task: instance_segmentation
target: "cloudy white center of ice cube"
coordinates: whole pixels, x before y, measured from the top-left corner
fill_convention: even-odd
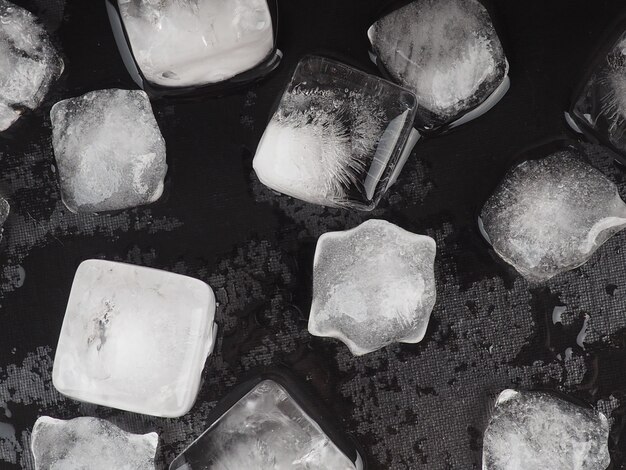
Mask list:
[[[617,187],[600,172],[582,161],[579,154],[571,150],[562,150],[542,159],[526,161],[511,170],[485,205],[481,213],[481,220],[484,231],[495,251],[525,277],[532,281],[545,281],[562,272],[578,267],[589,259],[596,249],[617,232],[626,226],[626,205],[619,196]]]
[[[111,89],[91,92],[79,97],[61,101],[52,108],[53,144],[63,200],[67,207],[74,212],[94,212],[118,210],[148,204],[157,200],[163,192],[165,175],[167,170],[165,143],[154,116],[147,95],[141,91]]]
[[[608,446],[609,423],[604,415],[591,409],[581,407],[547,393],[506,390],[500,394],[483,439],[483,470],[606,470],[610,462]]]
[[[131,434],[102,419],[87,417],[83,417],[65,421],[44,416],[36,421],[33,429],[31,446],[35,461],[35,470],[155,470],[154,461],[159,437],[154,432],[143,435]]]
[[[313,300],[309,322],[309,330],[313,335],[333,337],[342,340],[356,356],[374,351],[394,342],[418,343],[424,337],[436,297],[434,274],[434,264],[436,245],[432,238],[408,232],[390,223],[379,220],[370,220],[356,228],[345,232],[333,232],[322,235],[318,241],[314,264]]]
[[[176,417],[185,414],[194,403],[199,387],[201,374],[208,354],[212,351],[216,330],[214,326],[215,300],[210,287],[199,280],[159,270],[100,260],[88,260],[79,266],[73,283],[54,362],[53,381],[56,388],[63,394],[79,400],[155,416]]]
[[[228,79],[256,66],[269,56],[274,47],[274,34],[271,14],[266,0],[163,0],[158,2],[151,0],[118,0],[122,17],[136,61],[147,80],[157,85],[177,87],[214,83]]]

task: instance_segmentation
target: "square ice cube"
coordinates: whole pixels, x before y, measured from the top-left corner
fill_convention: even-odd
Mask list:
[[[52,82],[60,76],[63,70],[63,63],[50,41],[48,35],[32,13],[5,0],[0,0],[0,131],[8,129],[26,109],[34,109],[38,107],[46,94]]]
[[[483,470],[606,470],[610,463],[608,447],[609,425],[607,418],[603,414],[592,409],[583,407],[545,392],[520,392],[512,390],[505,390],[499,396],[483,437]]]
[[[415,0],[384,16],[372,25],[368,33],[377,62],[393,80],[414,91],[418,100],[418,122],[422,130],[435,130],[443,126],[454,127],[479,116],[495,105],[509,89],[508,62],[488,12],[478,0]]]
[[[348,457],[313,418],[307,413],[284,386],[271,379],[267,379],[258,383],[237,402],[214,421],[207,430],[178,457],[171,463],[170,470],[200,470],[209,468],[215,470],[253,469],[260,470],[362,470],[363,462],[358,452],[354,451],[354,460]]]
[[[91,92],[79,97],[68,99],[55,104],[51,111],[54,153],[57,163],[62,199],[71,212],[95,212],[119,210],[152,203],[159,199],[164,189],[164,180],[167,169],[165,144],[146,94],[142,91],[110,89]]]
[[[322,205],[370,210],[374,208],[386,190],[394,171],[410,150],[409,142],[416,110],[416,98],[411,92],[381,79],[332,60],[308,55],[300,61],[258,146],[253,165],[259,180],[271,189],[308,202]]]
[[[574,129],[588,134],[626,156],[626,23],[623,23],[617,34],[604,47],[597,57],[594,64],[587,73],[582,85],[577,91],[570,112],[566,117]]]
[[[35,461],[35,470],[155,470],[154,461],[159,437],[154,432],[143,435],[132,434],[124,431],[106,420],[89,417],[81,417],[66,421],[43,416],[36,421],[32,434],[31,448]]]
[[[346,344],[354,355],[362,355],[377,350],[395,342],[417,343],[423,339],[436,298],[434,271],[436,244],[431,237],[413,234],[383,220],[370,220],[351,230],[326,233],[319,238],[314,258],[313,299],[308,327],[310,334],[336,338]]]
[[[127,49],[132,53],[132,59],[145,80],[151,84],[163,87],[194,87],[221,82],[237,77],[240,82],[245,73],[255,69],[250,78],[266,73],[278,65],[280,57],[275,48],[275,26],[270,4],[273,0],[171,0],[154,1],[150,0],[109,0],[109,12],[115,32],[121,25],[126,34],[115,34],[122,53]]]
[[[190,410],[199,390],[202,371],[206,360],[213,348],[217,329],[214,325],[215,301],[211,288],[199,280],[161,270],[102,260],[86,260],[77,268],[59,340],[53,367],[53,384],[59,392],[73,399],[153,416],[172,417],[182,416]]]

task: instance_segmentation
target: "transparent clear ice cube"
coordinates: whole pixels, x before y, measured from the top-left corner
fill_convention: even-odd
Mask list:
[[[425,131],[437,129],[443,126],[456,126],[475,118],[487,111],[499,101],[509,88],[507,59],[488,12],[478,0],[415,0],[382,17],[371,26],[368,33],[376,61],[395,81],[415,92],[418,100],[418,126]]]
[[[94,91],[78,97],[64,100],[54,105],[51,111],[54,155],[56,159],[62,199],[71,212],[99,212],[119,210],[153,203],[160,198],[164,189],[164,179],[167,171],[165,142],[156,121],[147,95],[143,91],[111,89]]]
[[[362,469],[362,464],[352,462],[325,433],[318,423],[307,414],[284,387],[276,382],[268,379],[259,383],[230,408],[215,422],[171,464],[170,470],[201,470],[209,468],[215,470],[253,469],[258,470],[358,470]]]
[[[33,14],[28,11],[5,0],[0,0],[0,132],[8,129],[20,116],[26,109],[34,110],[40,105],[50,86],[63,72],[63,62],[52,44],[46,31]]]
[[[391,83],[343,64],[317,56],[307,56],[300,61],[260,142],[252,164],[260,181],[273,190],[311,203],[327,206],[370,210],[374,208],[392,181],[393,174],[406,159],[416,141],[412,125],[415,114],[416,100],[412,93]]]
[[[499,396],[483,437],[483,470],[606,470],[610,463],[608,447],[609,425],[607,418],[601,413],[590,408],[586,408],[544,392],[522,392],[511,390],[505,390]]]
[[[205,362],[214,347],[217,328],[214,324],[215,299],[211,288],[203,282],[189,277],[155,269],[101,260],[86,260],[78,267],[72,287],[55,357],[52,377],[55,388],[64,395],[77,400],[153,416],[178,417],[188,412],[196,399]]]
[[[132,434],[124,431],[106,420],[89,417],[82,417],[69,420],[62,420],[44,416],[36,421],[32,433],[31,448],[35,461],[35,470],[155,470],[154,461],[159,437],[154,432],[143,435]]]
[[[558,274],[575,268],[585,263],[600,246],[616,233],[626,227],[626,205],[621,199],[616,186],[599,171],[583,161],[581,155],[573,149],[564,149],[539,159],[528,160],[511,169],[481,210],[480,223],[483,233],[499,256],[531,282],[544,282]]]
[[[337,338],[346,344],[354,355],[361,355],[375,351],[395,342],[417,343],[423,339],[436,299],[434,268],[436,244],[432,238],[411,233],[383,220],[370,220],[351,230],[326,233],[319,238],[314,259],[313,299],[308,327],[312,335]]]

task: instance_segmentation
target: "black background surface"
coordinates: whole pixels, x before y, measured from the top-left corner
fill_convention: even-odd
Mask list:
[[[362,444],[371,469],[478,469],[481,465],[481,437],[493,398],[505,387],[557,389],[596,405],[612,418],[611,446],[616,468],[622,468],[621,432],[626,401],[626,271],[625,232],[614,237],[583,267],[555,278],[545,287],[532,286],[495,260],[476,232],[476,211],[521,150],[552,139],[570,137],[561,115],[591,50],[624,7],[619,0],[494,1],[494,10],[510,64],[511,90],[491,112],[447,135],[420,142],[396,185],[372,214],[324,209],[271,193],[258,182],[252,170],[252,157],[274,103],[300,56],[314,51],[347,58],[362,69],[377,73],[368,58],[367,27],[386,2],[370,0],[280,1],[279,46],[286,56],[278,70],[264,81],[227,97],[189,102],[160,101],[152,103],[167,144],[169,171],[165,197],[155,205],[110,215],[76,216],[63,209],[55,177],[48,110],[56,101],[102,87],[134,88],[117,52],[102,0],[22,0],[15,2],[38,14],[50,29],[66,60],[66,71],[42,107],[0,138],[0,187],[14,209],[5,226],[0,263],[0,420],[16,430],[0,433],[0,469],[34,468],[28,449],[33,422],[42,414],[65,419],[89,414],[104,417],[131,431],[160,432],[159,468],[163,468],[204,429],[207,413],[246,373],[260,367],[281,365],[290,368],[335,418],[335,424]],[[95,257],[131,262],[191,275],[211,284],[220,303],[216,319],[221,329],[215,353],[208,360],[198,401],[189,414],[177,420],[158,419],[75,402],[60,396],[51,385],[51,367],[74,271],[82,260]],[[353,227],[368,217],[384,218],[408,230],[433,236],[438,244],[437,268],[438,299],[425,340],[417,345],[395,345],[357,359],[338,341],[311,337],[306,330],[314,245],[321,233]],[[607,153],[589,144],[589,158],[607,173],[626,195],[624,173],[611,165]],[[561,326],[550,322],[554,305],[568,306]],[[590,317],[584,348],[575,344],[586,314]],[[20,266],[27,273],[20,287]]]

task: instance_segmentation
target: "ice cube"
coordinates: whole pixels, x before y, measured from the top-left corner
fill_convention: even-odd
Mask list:
[[[348,207],[367,210],[373,209],[384,193],[398,164],[411,149],[407,143],[410,139],[417,101],[411,92],[376,77],[331,60],[314,56],[308,56],[301,60],[258,146],[253,165],[259,180],[272,189],[305,201],[326,206]]]
[[[319,238],[314,259],[313,299],[308,327],[310,334],[336,338],[344,342],[354,355],[362,355],[379,349],[396,342],[417,343],[423,339],[436,298],[434,271],[436,244],[432,238],[408,232],[388,222],[380,220],[370,220],[351,230],[326,233]]]
[[[8,129],[20,116],[27,108],[32,110],[38,107],[46,94],[52,82],[60,76],[63,70],[63,63],[50,41],[48,35],[32,13],[5,0],[0,0],[0,132]]]
[[[575,130],[581,131],[585,130],[596,137],[601,141],[610,145],[622,153],[626,153],[626,32],[622,32],[614,42],[609,43],[609,49],[604,51],[596,65],[585,79],[585,83],[575,98],[569,115],[570,121]]]
[[[480,222],[485,235],[499,256],[530,281],[543,282],[558,274],[575,268],[585,263],[606,240],[626,226],[626,206],[620,197],[616,186],[600,172],[582,161],[582,154],[571,148],[557,151],[541,159],[528,160],[518,165],[509,172],[482,209]]]
[[[418,99],[418,122],[423,129],[430,130],[446,125],[457,125],[479,116],[496,104],[509,88],[508,63],[501,44],[487,11],[478,0],[416,0],[386,15],[373,24],[368,33],[376,60],[395,81],[414,91]]]
[[[215,301],[211,288],[199,280],[155,269],[101,260],[88,260],[80,264],[75,276],[59,340],[53,367],[53,383],[57,390],[70,398],[129,411],[163,417],[177,417],[187,413],[194,403],[200,384],[201,374],[206,360],[213,348],[217,329],[214,325]]]
[[[499,396],[483,437],[483,470],[606,470],[610,462],[608,447],[609,424],[607,419],[602,413],[576,405],[547,393],[539,392],[520,392],[512,390],[505,390]]]
[[[91,92],[79,97],[65,100],[54,105],[51,112],[53,131],[53,146],[58,169],[62,197],[65,204],[72,212],[94,212],[118,210],[152,203],[159,199],[164,189],[164,178],[167,170],[165,143],[154,116],[147,95],[141,91],[111,89]]]
[[[221,416],[189,447],[171,464],[170,470],[199,470],[203,469],[222,470],[244,469],[265,470],[357,470],[362,469],[362,461],[358,457],[356,463],[350,460],[313,419],[306,413],[285,388],[269,378],[259,383]]]
[[[81,417],[66,421],[43,416],[36,421],[33,429],[31,446],[35,461],[35,470],[139,470],[155,470],[154,462],[159,436],[154,432],[143,435],[132,434],[124,431],[106,420],[89,417]]]
[[[277,66],[273,20],[267,0],[163,0],[157,2],[153,0],[117,0],[121,17],[134,58],[145,79],[154,84],[167,87],[185,87],[216,83],[235,77],[264,63],[273,63],[272,67]]]

